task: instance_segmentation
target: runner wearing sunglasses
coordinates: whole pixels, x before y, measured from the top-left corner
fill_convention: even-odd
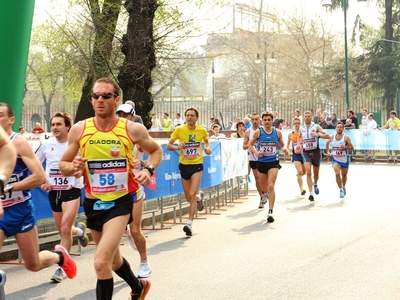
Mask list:
[[[117,117],[115,111],[121,100],[119,86],[110,78],[100,78],[94,84],[91,95],[91,102],[96,116],[74,124],[71,128],[68,140],[68,145],[59,163],[61,172],[66,176],[84,176],[85,192],[84,208],[87,219],[87,227],[91,229],[91,234],[97,247],[94,260],[94,264],[97,277],[96,294],[98,300],[111,300],[114,286],[113,271],[120,277],[127,282],[131,289],[131,300],[144,299],[150,288],[150,282],[143,279],[138,280],[133,273],[127,260],[120,255],[119,244],[127,226],[132,220],[132,212],[133,204],[132,197],[140,193],[139,185],[146,186],[150,183],[150,178],[161,161],[162,157],[162,149],[149,135],[146,128],[141,124]],[[148,154],[147,164],[138,174],[134,174],[133,169],[134,162],[132,154],[136,144]],[[76,156],[79,150],[81,156]]]

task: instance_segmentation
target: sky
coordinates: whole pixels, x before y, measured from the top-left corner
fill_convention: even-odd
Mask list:
[[[198,24],[201,28],[201,32],[189,40],[186,46],[191,47],[195,44],[199,45],[205,45],[207,41],[207,34],[212,33],[227,33],[232,32],[233,26],[233,7],[234,3],[241,3],[260,8],[260,1],[263,1],[263,10],[267,12],[281,16],[301,15],[314,19],[317,17],[323,18],[326,22],[326,29],[330,30],[335,33],[344,34],[343,12],[341,9],[331,12],[327,11],[322,5],[322,0],[236,0],[222,8],[216,8],[213,0],[203,1],[203,5],[200,9],[194,5],[195,1],[182,2],[179,0],[171,0],[167,3],[171,5],[179,5],[180,9],[183,9],[188,18],[194,18],[198,20]],[[353,24],[357,14],[360,14],[362,21],[374,27],[379,27],[378,11],[374,5],[374,3],[362,2],[355,0],[348,0],[349,6],[347,21],[348,35],[350,39]],[[51,15],[57,15],[61,18],[65,14],[67,1],[63,0],[36,0],[35,7],[34,25],[42,22]]]

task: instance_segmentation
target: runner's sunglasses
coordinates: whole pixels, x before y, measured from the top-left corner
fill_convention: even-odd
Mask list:
[[[117,94],[109,92],[105,93],[92,93],[90,94],[91,98],[98,99],[99,99],[101,95],[103,98],[104,99],[109,99],[113,97],[114,96],[118,96]]]

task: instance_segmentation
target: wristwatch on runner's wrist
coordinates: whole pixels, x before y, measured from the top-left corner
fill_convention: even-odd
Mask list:
[[[147,165],[149,166],[146,166],[142,169],[146,169],[150,174],[151,177],[154,173],[155,169],[152,165]]]

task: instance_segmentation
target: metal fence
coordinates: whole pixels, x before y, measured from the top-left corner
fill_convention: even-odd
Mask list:
[[[214,116],[224,123],[224,127],[227,127],[229,121],[234,122],[236,117],[243,119],[246,115],[254,112],[261,113],[264,109],[264,104],[259,101],[242,101],[220,100],[212,102],[208,100],[200,101],[179,101],[183,97],[156,98],[152,112],[156,113],[159,119],[162,117],[162,113],[167,112],[173,120],[175,112],[180,112],[182,116],[187,108],[193,107],[197,109],[200,114],[198,123],[206,126],[210,124],[210,117]],[[313,105],[307,101],[302,101],[296,100],[290,101],[280,101],[267,101],[267,110],[278,112],[278,116],[290,122],[295,109],[299,109],[301,113],[308,110],[312,111],[314,115],[316,109],[320,107],[322,111],[326,110],[330,113],[336,112],[338,120],[341,118],[341,113],[346,111],[346,105],[345,101],[325,102],[321,101]],[[380,102],[372,99],[366,99],[362,101],[354,102],[352,109],[360,115],[363,108],[367,108],[368,111],[374,113],[374,117],[379,125],[389,117],[384,115],[385,111]]]
[[[242,119],[248,114],[255,112],[261,113],[264,109],[264,101],[219,100],[213,101],[203,96],[197,97],[174,97],[156,98],[152,112],[157,113],[159,119],[162,117],[162,113],[167,112],[173,120],[176,112],[180,112],[182,117],[186,109],[193,107],[197,109],[200,114],[198,124],[208,126],[210,123],[210,117],[214,116],[222,122],[227,129],[229,121],[234,122],[236,117]],[[346,105],[344,100],[340,100],[332,102],[322,101],[312,104],[307,101],[294,100],[284,101],[276,100],[266,102],[267,110],[273,111],[277,111],[279,117],[290,121],[293,113],[295,109],[299,109],[302,113],[307,110],[311,110],[314,114],[316,108],[320,108],[329,112],[329,113],[336,112],[339,119],[341,118],[341,113],[346,111]],[[49,116],[47,116],[44,104],[38,104],[32,101],[24,101],[21,123],[28,132],[33,128],[36,122],[40,122],[46,131],[50,131],[50,127],[47,123]],[[365,99],[353,103],[352,109],[356,112],[361,113],[362,108],[366,108],[375,115],[375,119],[380,126],[388,117],[379,101],[371,99]],[[70,113],[73,120],[75,117],[78,103],[68,103],[58,102],[52,104],[50,111],[50,116],[57,111],[65,111]]]

